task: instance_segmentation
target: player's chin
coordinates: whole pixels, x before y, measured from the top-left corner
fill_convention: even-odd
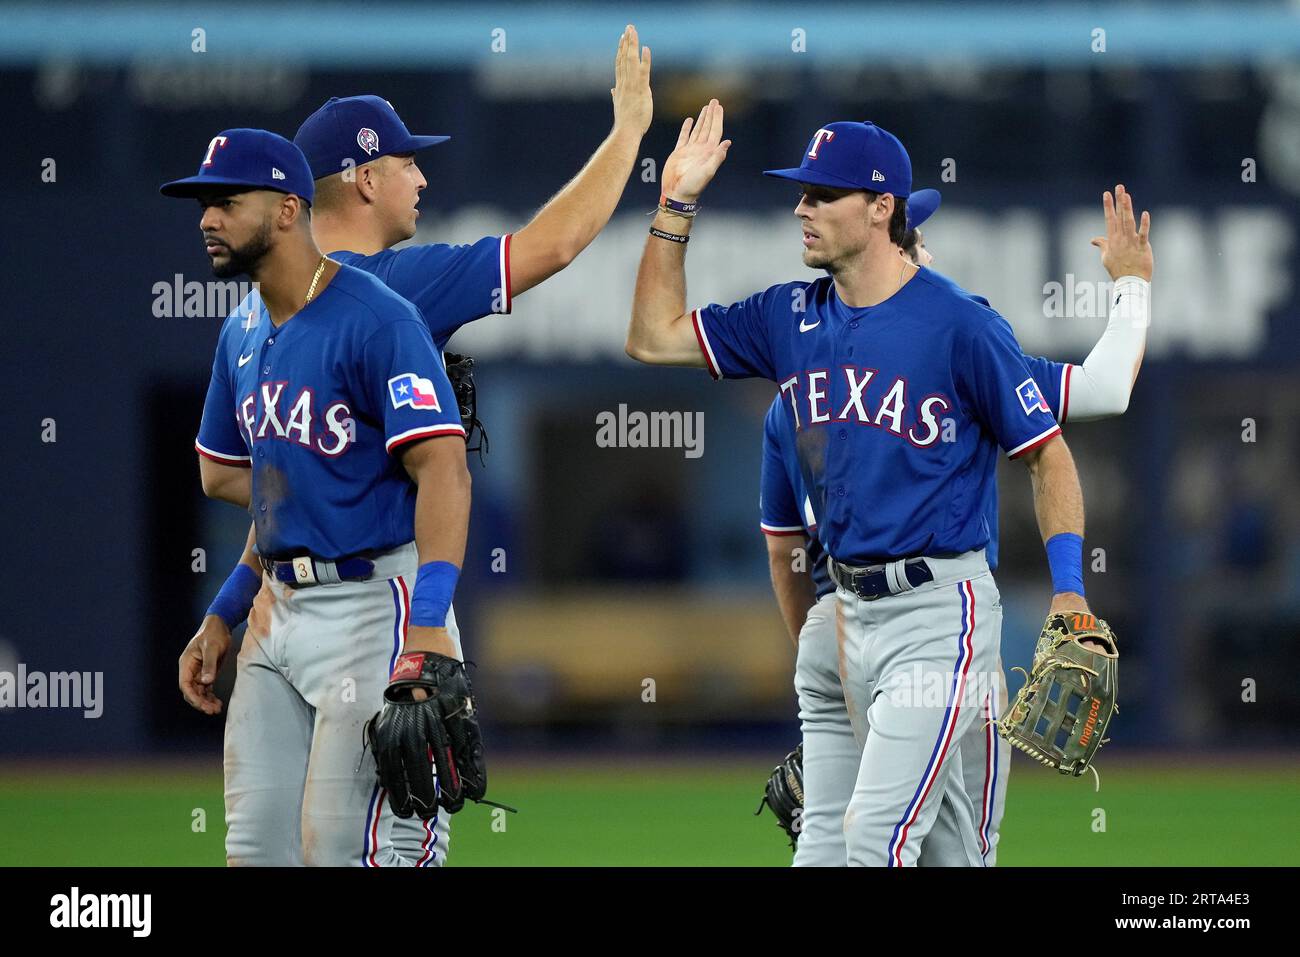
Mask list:
[[[826,268],[830,260],[823,252],[805,249],[802,254],[802,261],[806,267],[819,269]]]
[[[221,279],[231,278],[238,275],[243,271],[242,267],[227,255],[210,256],[211,267],[214,277]]]

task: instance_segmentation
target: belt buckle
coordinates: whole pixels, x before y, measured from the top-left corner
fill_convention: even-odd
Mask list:
[[[864,567],[860,572],[861,576],[883,573],[885,565],[873,565]],[[858,594],[862,601],[876,601],[890,594],[886,588],[886,592],[869,595]]]
[[[884,565],[865,566],[855,570],[843,563],[837,562],[848,580],[843,584],[862,601],[875,601],[884,596],[880,594],[865,594],[858,588],[858,579],[874,572],[878,572],[883,569]]]

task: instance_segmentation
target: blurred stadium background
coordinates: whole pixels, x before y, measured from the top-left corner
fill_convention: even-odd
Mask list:
[[[925,232],[938,269],[992,300],[1031,352],[1080,362],[1105,325],[1105,310],[1082,292],[1105,276],[1087,239],[1101,232],[1100,191],[1122,181],[1154,218],[1154,326],[1130,408],[1122,420],[1067,426],[1088,503],[1089,597],[1123,640],[1122,711],[1101,761],[1102,792],[1018,762],[1011,780],[1001,863],[1044,863],[1048,844],[1082,864],[1296,864],[1300,857],[1296,666],[1300,621],[1300,247],[1300,5],[1272,3],[1039,4],[1035,3],[785,4],[110,4],[0,3],[4,196],[8,459],[1,498],[9,552],[1,583],[0,670],[103,672],[103,713],[0,708],[0,863],[221,864],[220,723],[189,710],[175,688],[175,660],[243,544],[245,516],[202,498],[191,448],[222,313],[158,317],[156,285],[210,279],[193,208],[161,199],[157,184],[191,171],[205,142],[222,127],[259,125],[289,135],[326,97],[374,91],[391,100],[412,130],[453,136],[419,158],[428,181],[418,241],[464,242],[517,228],[578,169],[609,129],[612,52],[627,21],[653,50],[656,118],[615,220],[569,270],[451,341],[474,357],[491,452],[474,474],[472,535],[456,606],[484,715],[495,798],[524,808],[502,834],[477,807],[458,817],[453,863],[784,864],[789,856],[772,821],[749,818],[768,770],[797,740],[791,654],[769,589],[757,511],[761,419],[774,387],[764,381],[715,385],[701,372],[639,368],[621,353],[632,283],[661,166],[683,117],[719,96],[735,146],[707,197],[689,259],[690,302],[730,301],[801,273],[793,191],[758,176],[761,169],[795,164],[813,129],[833,119],[870,119],[899,134],[912,153],[916,186],[941,188],[945,203]],[[1001,479],[1005,664],[1026,664],[1049,594],[1024,469],[1010,464]],[[704,450],[598,448],[596,415],[619,409],[703,412]]]

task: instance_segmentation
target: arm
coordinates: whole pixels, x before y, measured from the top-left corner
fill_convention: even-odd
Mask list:
[[[223,704],[212,691],[212,686],[230,647],[232,626],[222,617],[210,609],[203,619],[198,630],[184,649],[179,661],[179,687],[184,699],[193,707],[209,715],[219,714]],[[262,570],[255,554],[255,526],[251,525],[243,554],[222,592],[234,589],[227,599],[226,609],[236,606],[246,608],[245,601],[252,603],[251,593],[257,586],[254,580],[246,579],[250,584],[244,588],[232,586],[240,574],[239,565],[247,565],[260,581]],[[262,592],[270,595],[269,590],[263,587]],[[220,598],[213,608],[220,607]]]
[[[464,436],[450,435],[426,439],[406,446],[401,457],[402,465],[417,487],[415,514],[415,539],[421,566],[434,562],[446,562],[458,569],[463,565],[466,543],[471,496],[471,478],[466,462]],[[404,651],[430,651],[455,658],[455,648],[445,627],[413,626],[408,629]]]
[[[690,314],[686,312],[684,260],[686,243],[648,236],[637,276],[626,347],[627,355],[647,364],[705,367],[706,361],[697,340]],[[665,195],[680,202],[695,203],[727,155],[731,140],[722,140],[723,108],[713,99],[702,110],[697,123],[688,118],[684,121],[675,150],[664,164],[662,183]],[[692,220],[660,211],[652,224],[655,229],[681,236],[688,236]]]
[[[1023,458],[1029,470],[1033,492],[1035,511],[1044,544],[1059,534],[1070,534],[1082,537],[1084,533],[1084,509],[1082,493],[1075,465],[1064,439],[1058,435],[1027,454]],[[1053,597],[1049,614],[1069,610],[1088,611],[1088,604],[1080,592],[1058,590]]]
[[[251,497],[251,468],[223,464],[199,453],[198,458],[202,488],[205,496],[239,506],[245,510],[249,508]]]
[[[1112,303],[1107,328],[1082,364],[1066,367],[1067,382],[1063,419],[1067,416],[1070,421],[1089,421],[1122,415],[1127,409],[1144,354],[1149,323],[1149,283],[1133,276],[1125,276],[1115,282],[1115,295],[1120,298]]]
[[[770,575],[774,593],[789,635],[797,649],[799,635],[808,613],[815,602],[814,586],[810,574],[793,571],[795,549],[803,546],[803,539],[797,535],[765,535],[768,552]]]
[[[1091,240],[1102,252],[1102,263],[1114,281],[1114,287],[1107,328],[1082,365],[1068,369],[1067,408],[1069,417],[1076,421],[1124,414],[1143,359],[1150,320],[1150,282],[1153,272],[1153,253],[1149,242],[1150,214],[1144,211],[1139,226],[1135,220],[1131,196],[1122,185],[1117,185],[1113,200],[1109,190],[1102,197],[1108,235]]]
[[[636,28],[629,26],[621,37],[616,60],[616,86],[612,91],[615,117],[613,129],[579,173],[537,213],[533,219],[510,238],[510,287],[515,297],[565,268],[589,245],[611,217],[634,166],[641,141],[652,119],[653,105],[649,82],[650,48],[639,50]]]

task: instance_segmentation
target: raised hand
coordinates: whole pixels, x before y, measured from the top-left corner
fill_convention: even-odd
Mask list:
[[[628,24],[620,39],[615,66],[615,86],[611,91],[613,102],[616,128],[624,128],[635,131],[638,136],[643,135],[649,127],[653,116],[653,104],[650,84],[651,52],[649,47],[640,48],[638,35],[634,26]]]
[[[1090,243],[1101,250],[1103,265],[1113,280],[1125,275],[1133,275],[1150,281],[1153,271],[1153,254],[1149,241],[1150,213],[1142,212],[1140,226],[1136,224],[1131,196],[1123,185],[1116,185],[1114,196],[1108,190],[1102,194],[1107,236],[1093,238]]]
[[[688,117],[682,125],[676,147],[665,163],[661,183],[664,194],[669,198],[682,202],[695,202],[711,180],[726,157],[731,141],[722,139],[723,127],[723,108],[715,98],[702,109],[697,121]]]

